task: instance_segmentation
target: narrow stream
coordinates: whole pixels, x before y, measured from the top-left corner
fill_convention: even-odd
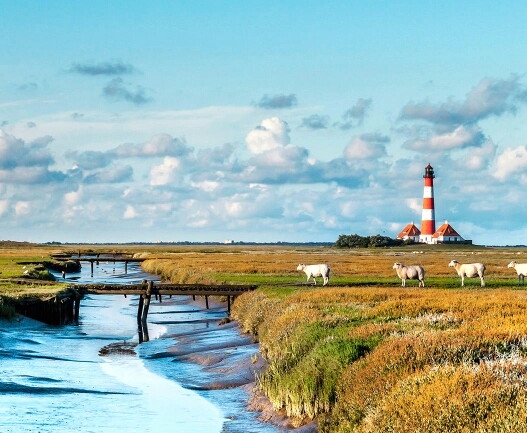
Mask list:
[[[197,331],[206,330],[226,315],[225,308],[204,310],[184,297],[161,303],[152,302],[148,326],[150,341],[135,347],[136,355],[112,354],[108,356],[99,356],[100,349],[115,343],[137,343],[138,339],[136,318],[137,298],[112,295],[87,296],[81,303],[79,324],[60,327],[47,325],[23,317],[17,322],[0,321],[0,432],[5,433],[20,433],[25,432],[53,433],[75,431],[86,433],[124,432],[129,433],[151,433],[279,432],[277,427],[259,421],[256,413],[246,411],[247,393],[241,388],[207,391],[191,390],[188,384],[191,380],[201,381],[206,374],[198,364],[178,361],[175,356],[166,355],[178,344],[174,336]],[[78,274],[66,274],[66,280],[82,283],[137,283],[144,279],[156,279],[151,275],[145,274],[137,263],[129,263],[126,275],[123,264],[105,263],[102,259],[91,277],[89,264]],[[216,340],[240,337],[234,327],[213,334]],[[244,350],[256,352],[256,345],[248,345]]]

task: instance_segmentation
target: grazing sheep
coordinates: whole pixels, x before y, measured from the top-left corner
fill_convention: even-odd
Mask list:
[[[324,287],[329,281],[330,267],[326,264],[307,265],[303,264],[299,264],[297,268],[298,271],[304,271],[307,276],[307,283],[310,279],[312,277],[316,286],[317,283],[315,277],[319,276],[323,277],[323,283]]]
[[[418,287],[425,286],[424,280],[425,272],[423,267],[419,265],[406,266],[398,262],[393,264],[393,269],[395,269],[398,276],[402,281],[402,286],[405,287],[405,283],[406,279],[418,279],[419,281]]]
[[[527,263],[517,263],[516,261],[512,261],[508,264],[508,268],[513,268],[517,271],[519,281],[518,282],[519,286],[524,284],[524,278],[526,274],[527,276]]]
[[[471,278],[479,276],[481,281],[481,287],[485,286],[484,275],[486,268],[484,264],[480,263],[465,264],[461,264],[455,260],[452,260],[448,266],[450,267],[454,267],[461,278],[461,286],[464,286],[464,276]]]

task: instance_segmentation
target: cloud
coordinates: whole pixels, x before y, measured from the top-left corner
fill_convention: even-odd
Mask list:
[[[390,137],[375,133],[372,134],[363,134],[355,138],[348,144],[344,150],[344,155],[347,160],[361,160],[376,159],[386,155],[386,144],[390,142]]]
[[[523,174],[523,173],[527,167],[527,147],[525,145],[514,148],[507,148],[496,158],[496,168],[493,174],[495,178],[501,181],[506,180],[513,175],[519,173]]]
[[[342,116],[342,121],[334,124],[344,130],[348,130],[355,126],[361,125],[364,120],[366,115],[372,104],[372,100],[370,99],[359,98],[353,106],[345,112]]]
[[[128,219],[132,219],[137,217],[138,215],[138,213],[132,205],[127,205],[125,210],[123,214],[123,218]]]
[[[27,143],[21,139],[18,139],[0,130],[0,169],[14,169],[20,167],[38,167],[45,168],[54,163],[54,159],[49,151],[46,147],[52,140],[51,136],[46,136],[35,139],[32,143]]]
[[[518,76],[513,75],[509,79],[503,80],[486,78],[480,81],[466,96],[464,101],[458,102],[450,100],[446,103],[434,104],[427,102],[415,103],[411,102],[405,105],[401,111],[400,118],[405,119],[425,120],[434,124],[446,124],[457,125],[476,122],[491,116],[500,116],[506,113],[515,114],[520,105],[527,103],[527,90],[520,82]]]
[[[229,161],[234,157],[235,146],[231,143],[226,143],[222,145],[211,149],[202,149],[198,151],[196,159],[203,165],[208,166],[232,168],[232,165]]]
[[[486,141],[485,137],[480,128],[474,125],[470,125],[466,126],[462,125],[457,127],[450,131],[439,134],[430,134],[424,138],[419,137],[408,140],[404,144],[405,148],[423,152],[439,152],[447,150],[463,149],[470,147],[479,147]]]
[[[326,129],[328,128],[329,118],[326,116],[315,114],[310,116],[303,119],[300,127],[304,127],[313,130]]]
[[[66,157],[74,161],[75,165],[79,168],[83,170],[91,170],[106,167],[111,164],[112,160],[111,156],[107,152],[95,151],[87,151],[81,152],[73,151],[66,153]]]
[[[24,92],[32,92],[37,90],[38,88],[38,87],[37,83],[33,82],[30,82],[19,85],[17,88],[17,90]]]
[[[180,160],[174,157],[167,156],[164,159],[162,164],[153,167],[150,172],[150,185],[155,186],[160,186],[165,185],[174,181],[177,173],[181,165]]]
[[[189,155],[193,152],[192,148],[188,147],[183,139],[174,138],[167,134],[159,134],[152,137],[149,141],[142,143],[128,143],[120,145],[107,151],[86,151],[82,152],[72,151],[66,152],[65,157],[73,161],[75,168],[86,171],[109,167],[116,159],[133,158],[156,157],[165,156],[184,157]],[[109,179],[108,174],[94,176],[89,177],[90,181],[94,179]],[[115,178],[123,177],[124,172],[120,172]]]
[[[272,96],[268,95],[264,95],[257,104],[258,107],[266,109],[273,109],[290,108],[297,105],[297,98],[295,94],[290,94],[288,95],[282,94]]]
[[[265,119],[255,129],[248,133],[245,139],[249,150],[251,153],[256,154],[262,153],[278,147],[282,147],[290,143],[289,131],[290,131],[287,123],[276,117],[271,118]]]
[[[131,181],[133,177],[133,168],[128,165],[127,166],[115,167],[111,167],[105,170],[100,170],[90,174],[85,177],[84,182],[88,184],[111,183],[120,183],[124,182]]]
[[[65,206],[69,207],[73,206],[77,204],[82,200],[84,191],[82,187],[81,187],[75,191],[70,191],[64,194],[64,199],[63,201]]]
[[[128,89],[122,78],[118,77],[111,80],[103,89],[103,95],[110,99],[118,101],[123,101],[130,102],[136,105],[141,105],[149,102],[153,99],[147,95],[145,89],[140,86],[136,87],[135,91]]]
[[[30,202],[26,201],[19,201],[14,204],[15,215],[20,216],[28,214],[29,214],[31,209],[31,205]]]
[[[102,62],[94,64],[83,63],[73,63],[68,72],[73,73],[77,73],[82,75],[95,76],[115,76],[129,74],[136,72],[136,70],[132,65],[120,62],[114,61],[116,62]]]
[[[187,146],[184,139],[174,138],[168,134],[160,134],[153,136],[148,142],[137,144],[123,144],[110,151],[111,154],[120,157],[143,157],[166,156],[173,156],[180,157],[190,154],[193,150],[192,148]]]

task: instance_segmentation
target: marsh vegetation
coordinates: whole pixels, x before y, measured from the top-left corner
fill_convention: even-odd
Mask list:
[[[518,283],[516,272],[506,266],[510,261],[527,262],[527,248],[487,248],[472,246],[424,246],[354,249],[239,246],[151,248],[142,247],[135,252],[149,259],[142,263],[146,270],[174,283],[257,283],[260,289],[237,298],[232,309],[232,318],[238,321],[241,331],[254,335],[267,362],[265,373],[258,378],[259,387],[277,410],[286,412],[298,426],[317,418],[320,432],[527,432],[527,292]],[[480,279],[466,279],[464,289],[455,271],[447,265],[453,258],[461,262],[484,262],[487,268],[486,287],[480,287]],[[296,271],[297,263],[328,263],[333,271],[327,287],[306,285],[304,274]],[[426,288],[417,288],[417,281],[408,281],[404,289],[393,268],[394,262],[422,265],[426,271]]]

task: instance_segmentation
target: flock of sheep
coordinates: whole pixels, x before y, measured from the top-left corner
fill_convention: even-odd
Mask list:
[[[484,275],[486,267],[483,263],[478,263],[462,264],[453,259],[448,266],[454,267],[457,273],[461,278],[461,286],[464,287],[464,277],[472,278],[479,277],[481,281],[481,287],[485,286]],[[397,261],[393,266],[404,287],[408,278],[410,280],[415,279],[419,280],[418,287],[425,287],[424,279],[425,275],[425,271],[423,267],[419,265],[415,265],[407,266]],[[309,265],[299,264],[296,270],[305,272],[308,283],[312,277],[316,286],[316,277],[322,277],[324,286],[329,282],[330,267],[326,264]],[[518,275],[519,283],[523,284],[525,275],[527,275],[527,263],[519,263],[513,261],[508,264],[508,268],[514,268]]]

